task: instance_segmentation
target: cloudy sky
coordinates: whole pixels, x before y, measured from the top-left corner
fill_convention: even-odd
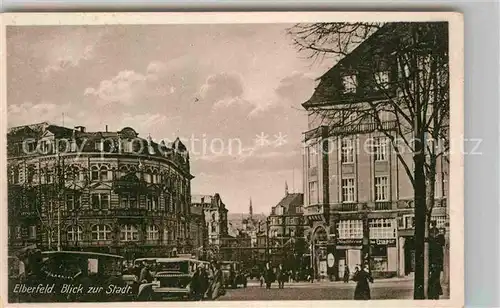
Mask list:
[[[89,130],[104,130],[106,124],[113,132],[129,125],[137,130],[140,136],[150,135],[155,140],[181,137],[191,151],[192,189],[193,193],[211,194],[219,192],[231,212],[247,212],[250,196],[253,201],[254,211],[267,213],[283,196],[285,180],[293,191],[302,192],[301,172],[302,168],[301,137],[307,126],[306,115],[299,105],[310,97],[316,84],[315,79],[323,74],[333,63],[315,63],[296,51],[285,31],[290,25],[227,25],[105,26],[7,27],[8,71],[8,126],[15,126],[46,121],[61,125],[64,113],[64,125],[70,127],[83,124]]]

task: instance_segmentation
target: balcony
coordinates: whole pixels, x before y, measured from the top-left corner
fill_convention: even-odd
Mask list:
[[[321,215],[324,213],[324,209],[323,205],[312,205],[304,207],[304,214],[305,216],[316,215]]]
[[[375,202],[375,209],[376,211],[387,210],[391,210],[392,208],[392,202],[388,201],[383,201],[385,202]]]
[[[360,210],[357,203],[341,203],[339,204],[334,204],[332,208],[333,211],[348,212],[352,212]]]

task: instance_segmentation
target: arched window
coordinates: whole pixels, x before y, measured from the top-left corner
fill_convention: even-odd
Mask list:
[[[107,225],[96,225],[92,227],[92,239],[95,240],[110,240],[111,238],[111,228]]]
[[[145,181],[148,183],[152,183],[152,170],[149,168],[148,167],[145,171],[144,176]]]
[[[107,181],[108,179],[108,168],[105,166],[101,166],[100,169],[100,180],[103,181]]]
[[[96,181],[99,180],[99,168],[96,166],[92,166],[91,169],[91,179],[92,181]]]
[[[137,241],[138,239],[138,229],[133,225],[123,225],[121,228],[121,232],[120,237],[121,241]]]
[[[67,231],[67,240],[70,241],[81,241],[83,232],[82,227],[78,226],[74,225],[76,226],[70,226]]]
[[[159,228],[155,225],[149,225],[147,231],[147,240],[158,240],[159,238]]]
[[[119,171],[119,177],[122,177],[126,175],[129,171],[127,167],[128,166],[120,166]]]

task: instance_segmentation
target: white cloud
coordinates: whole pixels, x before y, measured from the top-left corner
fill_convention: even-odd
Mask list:
[[[53,73],[63,71],[71,67],[77,67],[84,61],[93,59],[96,53],[96,46],[106,34],[109,31],[101,29],[97,32],[89,28],[79,28],[79,29],[67,32],[63,31],[46,42],[35,44],[34,52],[43,52],[45,55],[47,65],[41,70],[44,77],[48,77]],[[44,50],[35,46],[43,47],[46,50]]]

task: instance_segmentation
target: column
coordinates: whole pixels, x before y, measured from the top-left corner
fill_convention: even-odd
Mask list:
[[[398,276],[404,276],[405,274],[405,238],[403,237],[399,237],[399,242],[398,240],[399,246],[399,261],[398,272]]]

